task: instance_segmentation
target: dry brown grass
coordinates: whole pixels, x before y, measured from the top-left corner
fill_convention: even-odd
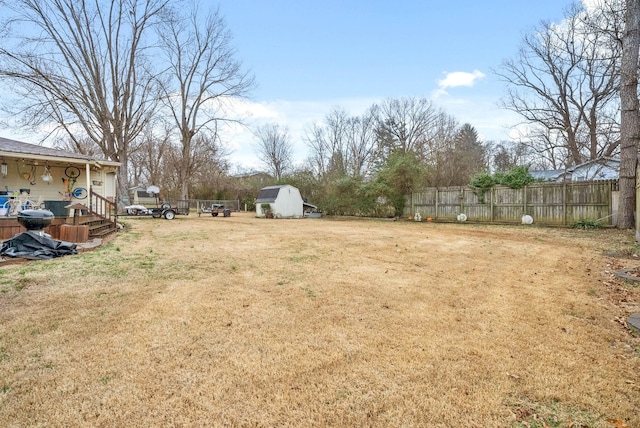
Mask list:
[[[624,257],[634,251],[630,233],[614,231],[583,231],[361,220],[266,220],[236,213],[231,218],[179,217],[172,222],[147,218],[126,220],[129,230],[97,250],[55,260],[0,267],[0,421],[10,427],[37,426],[374,426],[379,427],[614,426],[615,421],[640,427],[640,343],[621,324],[627,314],[640,311],[640,289],[613,278],[612,269],[638,266],[640,260]]]

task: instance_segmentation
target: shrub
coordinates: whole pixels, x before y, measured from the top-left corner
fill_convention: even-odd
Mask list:
[[[599,229],[603,226],[599,220],[585,219],[580,219],[572,224],[573,229],[581,229],[586,230]]]
[[[496,184],[495,178],[489,174],[485,173],[480,173],[472,178],[470,185],[475,189],[474,192],[478,197],[479,202],[484,204],[484,195],[486,191]]]
[[[535,181],[535,178],[528,172],[528,167],[522,166],[518,166],[513,168],[512,168],[506,173],[496,173],[495,176],[496,183],[507,186],[513,189],[518,189],[523,187]]]
[[[475,188],[485,190],[485,191],[492,187],[492,186],[496,184],[496,180],[490,174],[484,173],[480,173],[472,178],[470,185]]]
[[[528,167],[522,166],[518,166],[509,170],[507,173],[497,172],[493,175],[486,173],[480,173],[474,176],[469,185],[475,189],[474,193],[477,195],[480,203],[484,203],[484,196],[485,192],[495,185],[498,184],[507,186],[513,189],[519,189],[537,180],[528,172]]]

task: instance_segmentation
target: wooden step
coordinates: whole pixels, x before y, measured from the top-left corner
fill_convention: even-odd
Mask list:
[[[115,224],[105,219],[95,216],[87,217],[82,219],[82,224],[89,227],[89,237],[103,237],[112,233],[116,232],[117,228]]]

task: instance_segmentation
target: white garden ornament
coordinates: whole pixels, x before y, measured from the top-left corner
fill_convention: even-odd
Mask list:
[[[528,215],[523,215],[522,218],[522,224],[528,225],[533,224],[534,221],[532,216]]]

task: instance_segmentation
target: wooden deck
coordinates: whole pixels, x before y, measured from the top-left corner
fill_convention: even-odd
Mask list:
[[[87,229],[87,232],[72,230],[69,229],[74,225],[74,217],[55,217],[50,225],[45,228],[44,232],[50,235],[54,239],[72,242],[85,242],[91,238],[104,236],[116,231],[111,222],[106,222],[102,219],[93,215],[83,215],[78,217],[78,229]],[[3,241],[27,230],[18,222],[17,217],[0,217],[0,241]]]

